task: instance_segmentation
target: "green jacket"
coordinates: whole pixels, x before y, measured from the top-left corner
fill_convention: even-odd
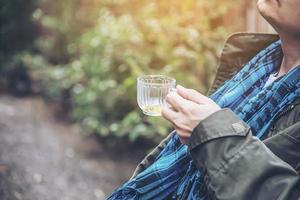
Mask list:
[[[197,127],[194,129],[190,139],[189,150],[198,168],[206,171],[205,181],[208,187],[211,199],[242,200],[300,200],[300,98],[297,98],[293,103],[289,105],[279,114],[269,130],[267,136],[261,141],[252,136],[249,126],[240,119],[229,109],[223,109],[211,115],[207,118],[199,123]],[[230,78],[246,63],[263,48],[278,39],[278,35],[262,34],[239,33],[232,35],[226,42],[221,57],[215,80],[211,88],[209,93],[213,92],[225,81]],[[172,134],[161,142],[137,167],[133,177],[153,163],[154,159],[164,147]]]

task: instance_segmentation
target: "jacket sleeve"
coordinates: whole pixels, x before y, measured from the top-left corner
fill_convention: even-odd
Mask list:
[[[246,123],[241,120],[229,109],[222,109],[200,122],[194,130],[190,139],[189,148],[191,155],[197,166],[197,168],[205,171],[205,180],[209,190],[214,199],[247,200],[267,200],[271,199],[282,200],[300,200],[300,181],[299,172],[287,163],[274,154],[264,143],[252,135],[250,128]],[[300,134],[300,121],[293,126],[293,132]]]

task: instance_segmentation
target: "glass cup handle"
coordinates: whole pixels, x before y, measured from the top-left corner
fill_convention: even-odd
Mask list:
[[[170,91],[168,92],[177,92],[177,89],[175,88],[170,88]]]

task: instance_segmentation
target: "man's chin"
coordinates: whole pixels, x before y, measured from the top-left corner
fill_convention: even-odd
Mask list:
[[[257,6],[257,8],[260,14],[272,27],[276,29],[276,16],[273,14],[277,13],[273,10],[275,9],[263,0],[262,1],[258,1]]]
[[[277,9],[277,3],[275,3],[271,0],[258,0],[257,3],[257,8],[259,12],[264,18],[269,18],[267,19],[275,17],[274,15],[275,15],[278,10],[277,11],[278,7]]]

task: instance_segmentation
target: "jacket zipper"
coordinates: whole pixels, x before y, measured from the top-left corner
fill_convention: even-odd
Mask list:
[[[271,124],[273,124],[270,128],[271,133],[270,131],[269,136],[270,137],[274,134],[273,132],[275,129],[275,125],[277,120],[281,117],[289,112],[293,109],[294,109],[296,105],[300,104],[300,100],[299,102],[297,102],[291,105],[286,108],[275,117],[273,123]]]
[[[277,117],[275,117],[275,121],[280,118],[280,117],[284,115],[293,109],[296,105],[300,104],[300,102],[295,102],[297,103],[293,104],[281,112],[279,113]]]

